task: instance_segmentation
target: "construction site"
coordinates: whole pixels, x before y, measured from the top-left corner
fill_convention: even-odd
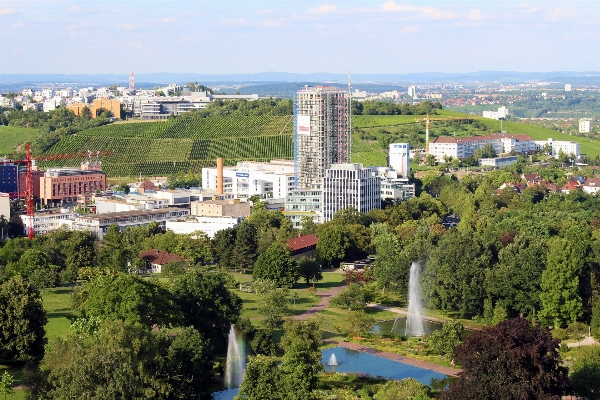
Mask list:
[[[349,91],[333,87],[320,87],[310,87],[297,91],[294,100],[294,117],[295,125],[294,134],[295,188],[308,188],[313,184],[321,181],[327,168],[336,163],[350,163],[351,145],[351,99]]]

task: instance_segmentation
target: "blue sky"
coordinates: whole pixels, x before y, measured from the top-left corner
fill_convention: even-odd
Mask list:
[[[324,72],[345,73],[350,70],[354,73],[466,72],[484,70],[543,71],[581,71],[600,70],[600,1],[424,1],[276,1],[130,0],[124,1],[0,0],[0,73],[129,73],[171,72],[213,74],[248,73],[271,71],[302,73]]]

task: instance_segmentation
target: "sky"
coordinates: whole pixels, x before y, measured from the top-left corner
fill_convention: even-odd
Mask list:
[[[317,73],[398,74],[422,72],[525,71],[600,71],[600,0],[540,1],[481,0],[477,1],[381,1],[203,0],[79,0],[0,0],[0,74],[46,74],[150,73],[163,72],[213,74],[233,74],[266,72]]]

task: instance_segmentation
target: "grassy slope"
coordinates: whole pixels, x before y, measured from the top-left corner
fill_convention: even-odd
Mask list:
[[[0,156],[9,155],[13,154],[18,146],[24,143],[33,141],[42,135],[39,130],[25,127],[7,126],[0,126]]]

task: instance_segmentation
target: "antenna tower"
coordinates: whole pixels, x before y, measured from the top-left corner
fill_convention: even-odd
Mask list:
[[[134,71],[131,71],[129,75],[129,89],[133,90],[134,88]]]

